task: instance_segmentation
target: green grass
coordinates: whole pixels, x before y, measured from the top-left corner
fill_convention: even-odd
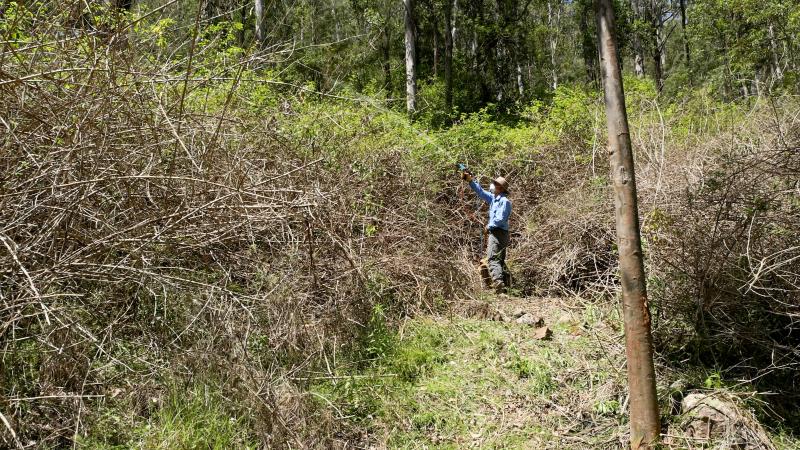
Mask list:
[[[174,450],[211,449],[215,450],[234,449],[254,449],[258,447],[250,438],[245,418],[232,416],[221,397],[206,387],[198,385],[188,390],[173,387],[162,403],[147,420],[127,414],[131,408],[126,402],[102,409],[91,426],[91,435],[77,439],[78,448],[89,449],[131,449]]]
[[[386,349],[383,357],[351,379],[333,380],[311,387],[322,406],[330,402],[353,427],[364,428],[389,448],[536,448],[553,439],[559,430],[567,430],[574,419],[563,412],[581,410],[581,391],[604,384],[612,387],[607,398],[601,393],[597,403],[585,405],[586,412],[613,426],[623,423],[619,412],[621,399],[616,398],[620,380],[609,377],[609,362],[583,360],[589,341],[584,337],[559,332],[552,341],[536,341],[531,338],[532,328],[519,324],[479,320],[419,318],[412,321],[394,338],[391,349]]]

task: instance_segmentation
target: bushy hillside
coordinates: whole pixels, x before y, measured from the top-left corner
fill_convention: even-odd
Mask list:
[[[289,47],[246,49],[233,45],[236,28],[211,29],[175,52],[164,42],[185,31],[166,19],[107,16],[90,32],[77,32],[68,10],[48,21],[28,10],[3,8],[22,35],[3,43],[0,86],[0,301],[0,407],[3,446],[54,448],[73,446],[112,448],[344,447],[356,442],[411,446],[417,438],[465,444],[471,424],[442,410],[461,382],[438,370],[453,361],[466,371],[482,363],[461,358],[506,340],[532,354],[503,347],[489,374],[464,373],[465,383],[475,388],[515,372],[536,395],[521,403],[533,415],[553,392],[596,401],[581,408],[602,436],[589,439],[555,419],[537,428],[526,419],[516,442],[523,445],[559,431],[565,443],[601,444],[624,440],[622,382],[612,374],[622,360],[619,351],[604,357],[600,348],[620,346],[618,330],[602,332],[603,343],[585,349],[569,340],[570,324],[556,328],[558,349],[529,345],[512,327],[470,319],[466,306],[480,297],[475,271],[484,211],[455,173],[455,162],[468,163],[483,180],[498,173],[510,178],[514,213],[511,251],[512,295],[525,301],[558,297],[576,317],[616,317],[617,265],[601,94],[588,83],[563,84],[539,98],[442,118],[436,114],[443,97],[434,85],[421,96],[423,106],[413,121],[391,102],[348,85],[326,91],[280,64]],[[663,381],[684,381],[676,390],[711,389],[742,399],[774,433],[791,444],[798,427],[796,372],[800,363],[797,316],[800,305],[800,102],[789,94],[724,101],[703,86],[666,99],[649,80],[630,77],[625,79],[636,158],[643,234],[665,417],[674,413]],[[605,378],[563,381],[595,359]],[[416,408],[410,419],[392,429],[392,420]],[[400,378],[386,390],[374,377]],[[426,383],[442,397],[414,391]],[[352,386],[342,392],[333,381],[340,377]],[[490,443],[510,447],[500,433]],[[575,352],[562,361],[559,351]]]

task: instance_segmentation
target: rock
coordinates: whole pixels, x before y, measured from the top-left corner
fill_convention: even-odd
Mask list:
[[[540,327],[544,325],[544,318],[535,316],[529,313],[524,313],[514,321],[519,324],[529,325],[533,326]]]
[[[571,323],[573,322],[573,318],[569,313],[565,313],[563,314],[562,314],[557,323]]]
[[[733,448],[751,450],[774,450],[775,448],[766,432],[754,417],[752,413],[739,407],[733,397],[721,392],[710,394],[695,392],[687,395],[681,402],[682,413],[687,417],[681,425],[687,436],[695,439],[716,441],[717,448]]]
[[[534,329],[533,338],[537,340],[549,340],[552,336],[552,332],[549,328],[545,326],[541,326]]]

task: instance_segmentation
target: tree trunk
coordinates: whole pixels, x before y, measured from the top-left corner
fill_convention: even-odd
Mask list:
[[[596,86],[598,79],[598,73],[597,60],[598,58],[596,38],[590,33],[589,22],[593,9],[590,2],[581,2],[579,28],[582,39],[582,53],[588,82]]]
[[[551,64],[551,87],[555,90],[558,86],[558,78],[557,55],[556,57],[557,47],[558,27],[560,20],[560,6],[557,12],[553,9],[552,1],[548,1],[547,5],[548,9],[548,23],[549,45]]]
[[[644,52],[641,40],[640,31],[634,30],[632,39],[634,56],[634,73],[638,78],[642,78],[645,74],[644,61]],[[640,2],[644,0],[631,0],[631,6],[634,18],[637,22],[641,22],[643,18],[641,3]]]
[[[434,15],[431,19],[431,23],[433,30],[433,77],[436,78],[439,76],[439,42],[441,39],[439,36],[439,24],[438,15],[434,14]]]
[[[387,93],[387,97],[390,97],[392,92],[391,60],[391,34],[389,14],[387,13],[385,20],[383,35],[384,33],[383,54],[384,85]]]
[[[411,116],[416,110],[416,96],[417,95],[416,74],[415,28],[413,14],[414,6],[414,0],[403,0],[405,12],[405,49],[406,79],[407,111]]]
[[[255,16],[255,37],[259,44],[263,46],[265,43],[266,35],[265,37],[264,16],[264,0],[255,0],[255,8],[254,12]]]
[[[214,18],[216,17],[217,9],[216,0],[205,0],[205,10],[204,12],[205,16],[205,20],[211,23],[215,22]]]
[[[453,38],[454,31],[452,24],[453,2],[450,0],[446,0],[444,8],[445,32],[444,64],[445,76],[445,103],[446,113],[449,115],[452,110],[452,69],[453,47]]]
[[[647,5],[643,15],[646,23],[650,26],[647,38],[652,51],[650,55],[653,63],[653,75],[657,90],[660,92],[663,86],[664,54],[664,47],[662,42],[663,28],[663,12],[660,4],[658,0],[650,0]]]
[[[691,62],[689,42],[687,33],[687,29],[686,0],[680,0],[679,4],[680,10],[681,20],[681,24],[683,36],[684,53],[687,70],[689,67]]]
[[[334,0],[331,4],[331,13],[334,21],[335,27],[335,41],[340,41],[341,37],[340,30],[341,26],[340,24],[340,20],[336,12],[336,7],[335,2]]]
[[[596,0],[596,16],[608,128],[608,148],[610,156],[611,176],[614,185],[617,238],[621,281],[630,405],[631,447],[635,449],[652,448],[659,440],[660,427],[653,358],[653,351],[643,258],[641,246],[634,164],[626,110],[621,70],[618,59],[612,0]]]
[[[773,25],[771,23],[768,28],[768,35],[769,35],[771,51],[773,59],[773,70],[774,76],[776,81],[780,81],[783,77],[783,71],[780,62]]]
[[[653,50],[654,76],[658,93],[661,92],[664,82],[664,76],[663,74],[665,58],[664,60],[665,50],[662,40],[663,29],[661,19],[654,19],[654,34],[653,38],[654,44]]]
[[[452,0],[451,22],[453,49],[454,55],[457,48],[455,45],[457,38],[457,34],[458,28],[457,30],[456,20],[458,8],[458,0]]]
[[[237,39],[239,47],[244,48],[245,34],[244,24],[246,23],[247,15],[247,1],[240,1],[240,9],[239,7],[240,20],[242,27],[237,33]]]

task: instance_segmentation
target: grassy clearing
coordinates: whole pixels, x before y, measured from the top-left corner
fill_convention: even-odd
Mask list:
[[[532,328],[514,323],[462,318],[421,318],[408,322],[394,338],[391,350],[360,373],[358,378],[332,380],[313,387],[313,393],[336,408],[341,417],[353,426],[366,428],[377,444],[393,448],[461,448],[468,447],[493,448],[606,447],[615,445],[625,426],[625,420],[621,413],[624,393],[619,352],[608,354],[595,342],[597,334],[614,330],[599,319],[592,317],[596,331],[588,332],[589,322],[580,315],[551,309],[548,320],[556,333],[551,341],[532,340]]]
[[[400,449],[423,448],[457,449],[464,448],[568,448],[572,449],[623,448],[627,445],[627,405],[622,322],[618,309],[609,303],[562,302],[556,299],[525,300],[505,298],[491,305],[508,315],[521,309],[543,317],[554,332],[551,341],[533,340],[533,328],[512,322],[460,317],[422,317],[407,321],[395,334],[374,315],[370,337],[373,353],[359,355],[362,364],[341,364],[352,369],[337,371],[336,377],[310,387],[321,407],[330,409],[351,435],[368,436],[364,445]],[[673,416],[673,393],[668,386],[683,378],[684,388],[737,396],[717,373],[700,373],[684,370],[659,374],[659,397],[662,401],[662,415],[669,434],[679,434],[683,416]],[[778,449],[797,448],[798,441],[785,431],[773,430],[772,440]],[[673,440],[666,448],[684,448],[682,442],[697,448],[712,448],[708,442]],[[749,394],[743,406],[752,412],[757,398]],[[568,307],[564,304],[581,304],[580,308]],[[739,385],[738,390],[753,388]]]

